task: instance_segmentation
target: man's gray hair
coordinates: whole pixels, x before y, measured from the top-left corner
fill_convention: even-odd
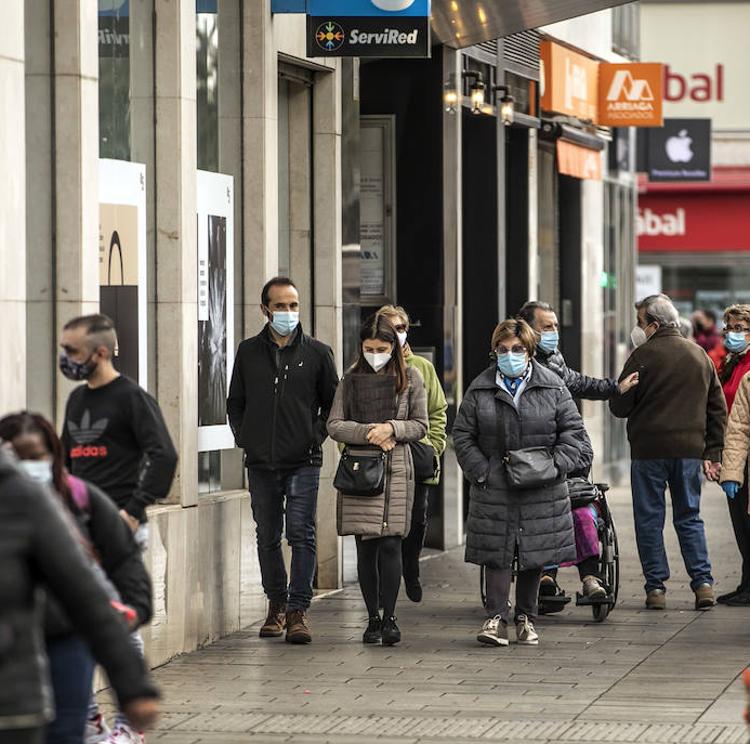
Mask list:
[[[664,294],[655,294],[645,298],[635,304],[636,310],[644,310],[646,320],[650,323],[658,323],[660,327],[666,327],[679,328],[679,313],[668,296]]]

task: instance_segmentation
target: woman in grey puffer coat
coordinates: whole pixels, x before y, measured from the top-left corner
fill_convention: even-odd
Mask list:
[[[497,369],[488,369],[476,378],[465,395],[453,428],[453,437],[458,461],[471,485],[465,561],[486,566],[488,620],[477,637],[480,642],[501,646],[508,646],[509,598],[514,556],[518,555],[515,620],[518,642],[529,645],[539,644],[533,624],[537,611],[537,597],[543,566],[576,560],[573,524],[566,482],[569,473],[591,464],[590,448],[582,420],[570,394],[559,377],[535,361],[536,335],[523,320],[506,320],[498,325],[492,336],[492,348],[497,357]],[[520,489],[510,483],[506,474],[505,456],[509,451],[547,447],[558,476],[541,486]]]

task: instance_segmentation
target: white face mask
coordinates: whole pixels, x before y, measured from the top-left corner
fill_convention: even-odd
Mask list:
[[[36,482],[47,485],[51,484],[53,479],[52,468],[52,464],[50,461],[38,460],[22,460],[17,463],[27,476]]]
[[[404,347],[407,341],[407,336],[408,336],[407,332],[397,332],[397,336],[401,347]]]
[[[389,353],[376,353],[364,352],[365,359],[375,372],[378,372],[386,366],[390,360],[392,355]]]
[[[645,332],[644,329],[637,325],[636,325],[631,332],[631,340],[634,346],[637,347],[641,346],[648,341],[648,337]]]

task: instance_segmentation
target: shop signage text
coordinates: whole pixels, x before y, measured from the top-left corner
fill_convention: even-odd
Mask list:
[[[643,209],[639,208],[636,223],[637,235],[660,236],[684,236],[686,233],[686,214],[684,208],[678,208],[672,213],[669,212],[660,214],[648,208]]]
[[[430,57],[430,27],[429,22],[430,0],[307,0],[307,57]]]
[[[654,127],[661,126],[663,122],[662,105],[663,93],[663,65],[656,63],[638,63],[616,64],[601,63],[599,67],[599,81],[598,124],[604,126],[621,127],[625,126]]]
[[[716,101],[720,102],[724,101],[724,64],[716,64],[713,74],[700,73],[684,74],[673,71],[669,64],[665,66],[665,100],[671,102],[679,102],[689,100],[699,103]]]
[[[637,221],[638,248],[640,252],[721,252],[750,251],[750,211],[747,207],[747,192],[728,193],[696,190],[682,193],[666,192],[650,192],[640,194]]]
[[[597,88],[598,62],[586,56],[551,41],[542,41],[540,48],[542,67],[541,105],[544,110],[574,116],[586,121],[597,121]]]

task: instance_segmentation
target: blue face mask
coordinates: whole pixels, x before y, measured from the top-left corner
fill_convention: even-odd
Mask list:
[[[749,343],[746,338],[746,334],[741,332],[729,332],[724,339],[725,348],[732,353],[738,353],[743,351],[748,347]]]
[[[559,341],[559,332],[555,331],[546,331],[541,333],[541,339],[538,346],[544,351],[551,354],[557,350]]]
[[[291,311],[274,311],[270,322],[273,329],[276,333],[283,337],[290,335],[297,327],[299,323],[299,312]]]
[[[516,353],[511,352],[497,356],[497,366],[501,374],[511,379],[516,379],[522,376],[527,369],[528,363],[527,357],[525,353]]]

